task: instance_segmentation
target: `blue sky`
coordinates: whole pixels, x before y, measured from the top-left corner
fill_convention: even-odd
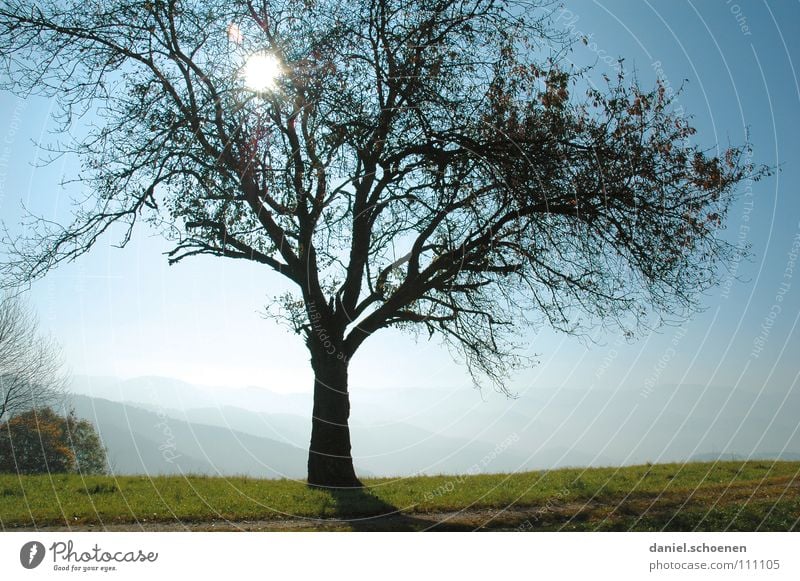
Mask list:
[[[646,87],[660,74],[672,87],[684,86],[677,103],[695,116],[699,142],[709,147],[743,143],[749,130],[756,162],[782,167],[780,172],[746,190],[729,216],[728,238],[752,244],[753,260],[736,265],[737,282],[731,279],[704,296],[705,311],[681,327],[664,328],[629,344],[613,334],[598,332],[591,343],[542,329],[527,338],[531,352],[539,355],[540,365],[514,375],[510,385],[520,393],[538,386],[637,390],[642,395],[667,383],[729,386],[754,391],[784,392],[797,386],[798,320],[800,313],[800,260],[792,262],[793,245],[800,239],[800,163],[800,94],[795,67],[800,50],[800,2],[719,2],[568,2],[556,15],[556,25],[579,40],[570,56],[577,64],[596,63],[597,73],[614,73],[618,56]],[[73,374],[119,376],[164,375],[210,385],[258,385],[279,391],[309,391],[312,381],[306,352],[300,338],[259,315],[269,297],[281,291],[277,278],[256,265],[204,257],[169,268],[162,253],[169,247],[142,229],[125,250],[110,247],[117,239],[112,235],[75,263],[59,268],[34,285],[29,296],[44,329],[59,339]],[[22,202],[32,209],[63,220],[68,214],[69,197],[81,192],[57,185],[61,178],[74,174],[77,160],[66,157],[45,168],[34,167],[43,154],[30,143],[52,130],[50,102],[0,94],[0,213],[11,228],[18,228]],[[468,375],[436,341],[415,343],[412,337],[389,330],[370,339],[352,361],[351,382],[354,388],[470,386]]]

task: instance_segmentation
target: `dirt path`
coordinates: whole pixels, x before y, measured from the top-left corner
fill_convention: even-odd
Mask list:
[[[395,513],[390,515],[348,519],[319,519],[303,518],[235,521],[217,520],[197,522],[159,521],[142,521],[138,523],[98,525],[97,524],[66,526],[54,526],[7,528],[8,531],[75,532],[97,531],[120,532],[245,531],[348,531],[467,531],[490,530],[498,531],[535,530],[546,515],[548,521],[557,520],[564,522],[586,510],[587,504],[570,504],[557,507],[549,506],[514,507],[507,509],[472,509],[455,512]]]

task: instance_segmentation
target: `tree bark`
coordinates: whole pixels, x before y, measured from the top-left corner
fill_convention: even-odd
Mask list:
[[[348,361],[337,352],[329,353],[324,349],[316,349],[317,353],[312,353],[312,366],[315,374],[312,431],[308,462],[308,485],[330,488],[351,488],[363,486],[356,476],[352,461],[350,433],[348,423],[350,411],[348,388]]]

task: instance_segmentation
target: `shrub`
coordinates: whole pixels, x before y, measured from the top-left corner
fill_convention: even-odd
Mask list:
[[[30,474],[72,472],[98,474],[106,472],[106,454],[99,437],[92,424],[85,420],[79,420],[72,411],[63,417],[49,408],[38,410],[32,410],[16,416],[0,425],[0,472],[9,472],[21,474]]]

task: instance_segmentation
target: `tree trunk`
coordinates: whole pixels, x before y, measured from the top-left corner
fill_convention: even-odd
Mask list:
[[[312,366],[315,374],[312,431],[308,462],[308,483],[313,486],[332,488],[350,488],[363,486],[356,476],[352,461],[350,434],[348,423],[350,408],[348,389],[348,365],[346,360],[337,357],[337,353],[329,354],[323,349],[321,353],[312,354]]]

